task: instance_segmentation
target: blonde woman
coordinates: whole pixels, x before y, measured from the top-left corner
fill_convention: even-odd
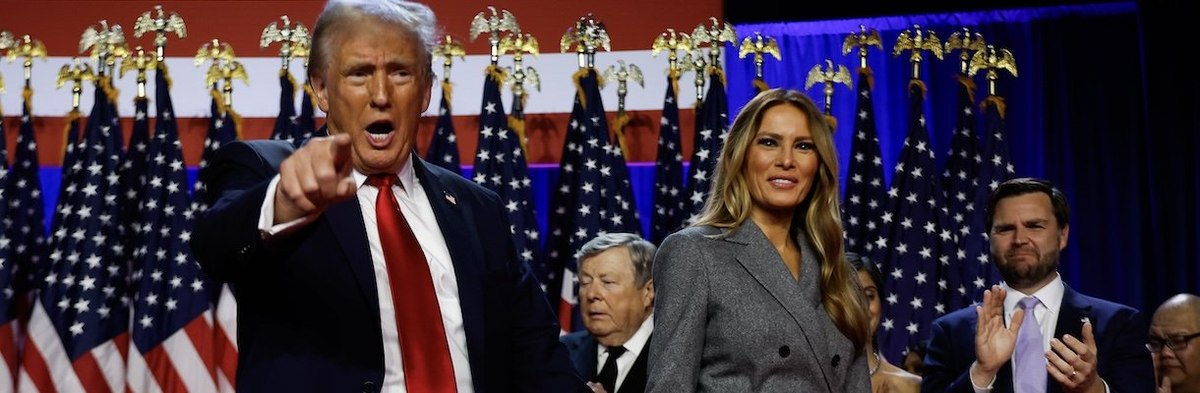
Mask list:
[[[837,165],[832,133],[813,101],[799,91],[776,89],[760,93],[737,114],[720,156],[707,202],[695,224],[665,239],[655,260],[656,302],[655,333],[651,341],[648,392],[712,391],[726,392],[869,392],[866,346],[870,336],[868,316],[853,271],[844,263],[838,203]]]

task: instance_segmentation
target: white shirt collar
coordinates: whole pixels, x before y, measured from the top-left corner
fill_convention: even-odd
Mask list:
[[[1038,290],[1031,294],[1025,294],[1007,285],[1007,283],[1002,283],[1000,286],[1008,292],[1005,298],[1004,307],[1007,316],[1019,308],[1018,304],[1020,300],[1028,296],[1033,296],[1039,299],[1042,305],[1054,315],[1058,316],[1064,294],[1065,288],[1060,274],[1055,272],[1055,278],[1050,282]]]
[[[401,190],[412,190],[414,182],[416,181],[415,172],[413,169],[413,159],[411,155],[402,165],[397,174],[400,181]],[[356,188],[361,188],[365,183],[368,176],[355,169],[351,173],[356,183]]]
[[[636,332],[623,344],[627,352],[631,353],[636,358],[645,347],[649,339],[653,329],[653,313],[651,312],[643,322]]]

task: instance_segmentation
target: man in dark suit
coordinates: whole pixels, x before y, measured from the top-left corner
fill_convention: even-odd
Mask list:
[[[922,392],[1153,392],[1154,379],[1150,354],[1146,347],[1147,327],[1144,317],[1133,308],[1080,294],[1064,284],[1057,271],[1060,252],[1067,246],[1069,210],[1065,196],[1048,182],[1040,179],[1020,178],[1000,183],[990,198],[986,216],[992,256],[1005,282],[985,291],[982,304],[974,309],[964,308],[939,318],[934,322],[925,362]]]
[[[398,392],[572,392],[589,390],[569,364],[566,349],[558,340],[559,327],[528,265],[517,259],[503,208],[495,193],[421,160],[415,153],[414,143],[421,114],[430,103],[436,19],[428,6],[399,0],[378,1],[336,0],[325,6],[313,30],[309,76],[320,108],[326,112],[327,137],[314,138],[295,151],[286,143],[271,140],[234,143],[222,148],[202,176],[215,198],[197,223],[191,245],[209,276],[232,284],[238,303],[238,390],[245,392]]]
[[[580,310],[586,330],[565,335],[561,339],[567,346],[576,370],[590,381],[603,387],[607,393],[639,393],[645,390],[647,378],[648,344],[653,327],[654,284],[651,276],[656,247],[637,235],[626,233],[607,233],[592,239],[581,248],[578,258]]]

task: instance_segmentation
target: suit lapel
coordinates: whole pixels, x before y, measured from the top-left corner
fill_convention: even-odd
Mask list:
[[[572,360],[575,365],[577,370],[588,370],[583,376],[588,381],[593,381],[597,380],[597,358],[598,356],[597,343],[592,335],[585,333],[581,339],[581,350],[572,353]]]
[[[335,237],[344,250],[351,269],[368,304],[378,307],[379,301],[373,263],[367,238],[361,209],[357,197],[337,204],[328,208],[323,216],[328,220]]]
[[[484,375],[483,359],[477,355],[484,351],[484,321],[479,317],[484,315],[481,287],[482,280],[481,263],[483,256],[475,240],[477,232],[473,226],[474,220],[458,206],[459,196],[444,187],[438,174],[429,170],[424,163],[414,152],[410,157],[417,178],[425,191],[450,254],[458,286],[458,294],[473,375]]]
[[[1064,292],[1059,314],[1055,328],[1054,337],[1062,340],[1065,334],[1069,334],[1082,341],[1083,318],[1090,318],[1091,310],[1091,305],[1085,303],[1079,294],[1072,290],[1064,281]],[[1047,393],[1056,393],[1062,391],[1061,386],[1050,377],[1048,383]]]
[[[744,244],[736,259],[760,285],[764,287],[777,302],[781,304],[797,325],[817,359],[829,359],[827,342],[823,328],[807,318],[803,309],[820,308],[819,289],[814,290],[813,286],[801,284],[806,281],[815,282],[815,276],[819,270],[814,252],[802,235],[797,240],[800,245],[802,254],[801,283],[794,280],[777,252],[761,230],[752,220],[746,220],[740,227],[734,230],[727,239],[732,242]],[[826,373],[824,362],[817,362],[821,365],[822,373]],[[804,300],[813,301],[806,304]]]
[[[649,348],[648,341],[631,367],[626,377],[623,381],[618,393],[637,393],[644,392],[647,379],[647,367]]]

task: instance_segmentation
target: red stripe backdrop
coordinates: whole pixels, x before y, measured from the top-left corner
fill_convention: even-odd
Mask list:
[[[167,10],[181,15],[187,24],[187,39],[169,41],[165,54],[170,57],[191,57],[204,41],[215,37],[230,43],[241,57],[272,57],[276,48],[258,50],[258,41],[264,27],[284,14],[311,27],[324,2],[311,0],[273,1],[54,1],[0,0],[0,7],[4,12],[0,27],[18,36],[28,34],[43,41],[51,56],[76,56],[80,36],[85,29],[102,19],[125,26],[127,39],[134,41],[132,26],[138,15],[160,4]],[[608,1],[515,0],[500,4],[470,1],[430,2],[445,31],[465,40],[471,19],[490,4],[511,11],[517,18],[523,30],[539,38],[544,53],[558,52],[558,40],[579,16],[591,13],[606,24],[614,50],[648,50],[654,37],[669,27],[686,31],[711,17],[722,18],[722,2],[711,0],[689,2],[620,0]],[[530,163],[558,163],[568,119],[568,113],[528,114],[529,158]],[[654,161],[660,115],[658,110],[630,111],[631,120],[626,129],[631,162]],[[42,165],[60,164],[65,122],[63,117],[42,117],[35,120]],[[179,130],[186,162],[192,166],[198,162],[208,118],[178,118]],[[463,163],[472,164],[476,146],[478,123],[477,116],[461,116],[454,119]],[[249,139],[269,137],[274,118],[245,118],[242,137]],[[693,124],[691,109],[683,109],[680,116],[684,151],[690,156]],[[417,147],[422,151],[427,148],[434,126],[435,118],[427,118],[422,124]],[[468,54],[488,54],[486,39],[467,43]],[[18,108],[5,108],[5,125],[12,131],[17,127]],[[19,94],[21,75],[5,75],[9,88],[7,94]],[[571,89],[569,81],[542,81],[546,88]],[[195,97],[173,96],[176,102],[187,100],[209,100],[209,96]],[[6,141],[11,152],[16,134],[10,131]],[[660,72],[648,72],[647,78],[662,77]],[[131,131],[130,120],[125,118],[124,131]],[[132,99],[132,92],[123,92],[122,100]],[[637,92],[661,97],[664,92]],[[36,95],[38,89],[48,89],[54,86],[34,86]],[[614,111],[617,103],[611,102],[605,107]],[[149,42],[144,36],[135,42]],[[254,83],[270,83],[264,79]],[[273,100],[278,97],[260,97]]]

